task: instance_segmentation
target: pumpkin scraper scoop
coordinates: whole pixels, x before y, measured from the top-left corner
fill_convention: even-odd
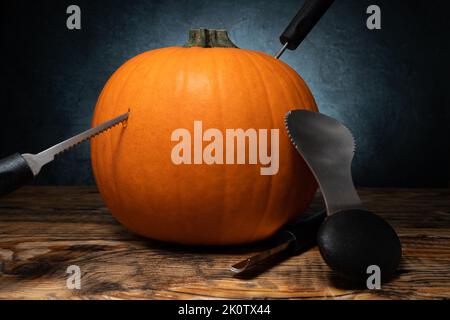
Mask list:
[[[332,118],[319,113],[303,110],[293,110],[287,114],[285,120],[288,133],[294,145],[311,170],[319,185],[325,202],[328,216],[320,227],[317,236],[317,241],[321,255],[325,261],[337,274],[358,282],[367,279],[369,267],[379,267],[383,281],[390,278],[396,270],[399,264],[401,256],[401,243],[394,229],[380,217],[371,212],[364,209],[353,183],[351,169],[351,165],[354,154],[355,146],[353,135],[344,125]]]
[[[0,159],[0,196],[11,192],[32,180],[38,175],[43,166],[54,160],[55,156],[64,152],[71,148],[100,134],[120,123],[125,122],[128,118],[129,113],[128,112],[117,117],[79,134],[49,148],[48,149],[37,154],[22,154],[17,153],[3,159]]]

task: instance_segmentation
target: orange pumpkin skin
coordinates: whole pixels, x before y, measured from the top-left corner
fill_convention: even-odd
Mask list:
[[[284,116],[291,109],[306,109],[318,111],[313,96],[302,78],[286,64],[264,53],[234,48],[197,48],[169,47],[144,53],[128,61],[114,73],[105,86],[97,102],[92,125],[97,125],[131,109],[128,122],[123,128],[118,127],[93,139],[91,147],[93,171],[101,194],[112,214],[126,227],[137,234],[162,241],[193,245],[227,245],[248,243],[266,238],[303,212],[311,202],[317,186],[309,170],[290,142],[285,130]],[[260,171],[261,165],[174,165],[171,159],[172,148],[178,143],[170,141],[172,132],[181,127],[193,131],[193,122],[203,120],[203,129],[216,128],[225,133],[225,129],[279,129],[279,172],[272,176],[261,176]]]

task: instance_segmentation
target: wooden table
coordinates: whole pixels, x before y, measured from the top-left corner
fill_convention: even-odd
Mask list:
[[[133,235],[116,222],[105,207],[96,189],[91,187],[26,187],[0,200],[0,299],[82,299],[86,298],[105,299],[111,298],[186,299],[232,298],[321,299],[325,298],[346,299],[434,299],[450,298],[450,189],[402,189],[361,189],[360,194],[367,207],[387,219],[397,230],[402,241],[404,256],[397,277],[379,290],[357,289],[339,281],[322,260],[317,248],[295,257],[281,256],[260,266],[250,274],[238,277],[232,275],[228,270],[229,265],[263,248],[264,244],[235,248],[193,248],[170,245],[149,240]],[[69,290],[66,285],[67,269],[71,264],[81,267],[81,290]],[[317,209],[321,204],[318,196],[312,207]]]

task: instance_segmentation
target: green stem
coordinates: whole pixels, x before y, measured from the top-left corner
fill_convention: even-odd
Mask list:
[[[221,29],[191,29],[189,32],[189,38],[187,42],[184,46],[185,47],[219,48],[238,48],[229,38],[227,30]]]

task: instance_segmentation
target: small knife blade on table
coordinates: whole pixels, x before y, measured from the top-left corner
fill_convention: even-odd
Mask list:
[[[278,232],[269,240],[272,246],[270,249],[255,255],[231,266],[229,270],[237,274],[246,272],[258,264],[282,252],[288,252],[293,255],[299,254],[308,250],[316,245],[316,238],[318,230],[327,215],[326,210],[317,212],[305,214],[300,217],[296,222],[284,228]]]
[[[21,154],[17,153],[2,159],[0,159],[0,195],[5,195],[15,190],[33,180],[39,173],[43,166],[54,160],[55,156],[60,154],[69,149],[102,133],[120,123],[125,122],[128,118],[129,113],[128,112],[117,117],[88,130],[87,130],[48,149],[37,154]]]

